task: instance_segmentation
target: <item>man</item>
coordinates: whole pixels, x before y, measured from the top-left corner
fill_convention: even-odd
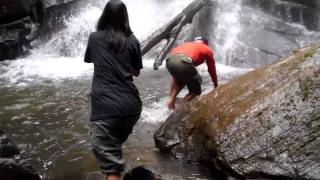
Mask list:
[[[193,42],[188,42],[180,45],[176,47],[171,50],[167,59],[166,66],[168,70],[173,77],[170,92],[170,96],[167,104],[169,109],[175,109],[175,103],[177,94],[182,90],[185,85],[187,85],[189,92],[183,99],[182,102],[183,104],[188,102],[196,96],[202,94],[201,85],[202,79],[195,67],[205,62],[206,62],[208,69],[210,75],[215,88],[218,88],[218,83],[216,70],[214,56],[212,51],[208,45],[208,40],[202,37],[196,37]]]

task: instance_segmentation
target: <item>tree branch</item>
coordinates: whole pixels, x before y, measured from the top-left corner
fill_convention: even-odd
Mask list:
[[[173,19],[168,23],[156,31],[152,34],[145,40],[142,42],[142,46],[141,51],[142,51],[142,55],[144,55],[152,48],[160,42],[165,39],[168,40],[166,44],[163,48],[160,53],[155,60],[154,66],[154,70],[157,70],[159,66],[160,66],[170,50],[173,46],[177,38],[181,31],[182,27],[186,25],[187,24],[192,22],[195,15],[206,5],[211,1],[209,0],[195,0],[190,4],[180,13]]]

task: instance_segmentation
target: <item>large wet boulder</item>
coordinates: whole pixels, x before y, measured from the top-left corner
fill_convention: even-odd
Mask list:
[[[219,169],[229,175],[248,178],[263,178],[320,179],[320,54],[320,45],[315,45],[301,49],[296,50],[288,57],[283,59],[278,63],[252,71],[222,86],[210,93],[195,99],[190,103],[174,112],[154,135],[156,144],[159,149],[176,157],[193,162],[203,162],[210,163],[212,168]]]
[[[22,179],[29,180],[38,180],[41,178],[33,168],[30,163],[26,161],[20,156],[19,151],[19,150],[15,144],[10,140],[6,134],[4,134],[0,129],[0,179],[9,180],[18,180]]]

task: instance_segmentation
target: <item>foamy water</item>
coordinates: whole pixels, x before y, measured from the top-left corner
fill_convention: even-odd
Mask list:
[[[82,11],[76,15],[65,20],[67,27],[56,34],[47,42],[43,42],[40,46],[35,48],[28,57],[12,61],[0,62],[0,79],[4,79],[10,83],[7,85],[28,85],[28,83],[39,81],[42,79],[49,79],[58,80],[66,78],[78,78],[84,75],[92,74],[93,70],[92,64],[87,64],[83,62],[83,56],[87,42],[87,39],[90,32],[94,31],[97,21],[102,12],[103,7],[98,7],[92,4],[88,3]],[[125,0],[128,10],[130,18],[130,24],[138,39],[143,40],[149,35],[176,15],[193,0],[153,1],[155,0],[134,0],[136,1]],[[237,3],[233,11],[227,12],[231,8],[223,9],[219,9],[224,12],[219,14],[225,20],[220,24],[218,24],[218,28],[228,28],[233,30],[228,33],[229,37],[227,40],[228,42],[219,50],[220,54],[227,51],[230,47],[237,33],[236,18],[239,8]],[[239,69],[218,64],[218,73],[231,73],[228,71],[238,71]],[[150,70],[153,65],[153,60],[145,59],[143,63],[146,70]],[[219,59],[218,62],[223,62],[223,59]],[[202,75],[206,72],[201,70]],[[99,3],[104,4],[104,2]],[[233,28],[228,27],[233,26]]]
[[[42,78],[57,80],[65,78],[78,78],[84,75],[92,74],[92,65],[83,63],[83,55],[86,47],[88,35],[95,29],[96,23],[102,12],[103,6],[99,7],[92,4],[88,3],[84,9],[79,13],[65,20],[66,28],[57,33],[47,42],[38,42],[39,46],[34,48],[28,57],[19,59],[14,61],[8,61],[0,62],[0,78],[8,81],[10,85],[28,85],[28,82],[32,82],[37,81]],[[158,28],[163,25],[182,10],[186,6],[192,1],[190,0],[177,0],[166,2],[159,2],[151,0],[137,0],[133,1],[125,0],[128,10],[130,18],[130,23],[132,28],[139,40],[142,40]],[[103,4],[106,2],[101,2],[99,3]]]
[[[162,98],[158,101],[153,102],[146,107],[144,107],[141,116],[141,121],[152,123],[157,123],[165,121],[169,115],[173,112],[173,110],[169,110],[166,105],[167,99],[169,98],[165,97],[163,98]]]
[[[218,5],[217,10],[214,15],[217,20],[217,24],[215,28],[215,35],[217,43],[216,44],[216,48],[219,50],[217,54],[222,63],[231,64],[228,62],[228,57],[232,55],[235,43],[237,41],[237,37],[240,31],[241,25],[239,20],[242,7],[241,5],[242,1],[240,0],[218,0]]]
[[[7,86],[17,86],[21,85],[25,86],[33,83],[41,83],[41,81],[50,79],[51,80],[55,80],[57,81],[65,79],[75,79],[79,78],[83,76],[92,76],[93,72],[93,64],[89,64],[84,62],[82,56],[72,57],[52,57],[49,55],[38,55],[34,54],[25,59],[21,59],[13,61],[7,61],[1,62],[0,72],[0,79],[3,79],[7,81]],[[242,73],[247,71],[250,69],[245,69],[237,68],[217,63],[217,73],[221,76],[231,73]],[[145,71],[153,71],[153,65],[154,61],[151,59],[144,59],[143,64],[144,68],[142,72]],[[206,76],[208,76],[207,67],[204,63],[197,68],[200,74]],[[165,68],[164,63],[160,68],[160,70]]]
[[[96,22],[101,14],[105,2],[100,1],[103,6],[99,7],[95,4],[88,3],[79,13],[65,20],[66,28],[57,33],[47,42],[36,42],[40,45],[32,50],[29,56],[13,61],[8,61],[0,62],[0,82],[2,86],[13,87],[17,86],[22,87],[41,83],[48,80],[53,83],[59,82],[65,79],[78,79],[84,77],[91,77],[93,72],[93,64],[88,64],[83,62],[83,56],[86,46],[89,33],[95,30]],[[179,0],[165,1],[143,0],[124,0],[127,6],[132,29],[139,40],[142,40],[169,21],[193,0]],[[165,120],[170,113],[166,106],[167,97],[164,97],[159,100],[150,104],[143,109],[142,116],[142,120],[155,123]],[[228,28],[236,24],[236,18],[238,11],[238,5],[231,13],[226,9],[221,9],[223,12],[224,24],[219,24],[221,29]],[[219,77],[232,73],[245,73],[248,69],[240,69],[217,63],[217,69]],[[230,37],[222,50],[224,52],[230,47],[237,34],[237,28],[229,28],[233,30],[228,33]],[[153,65],[154,61],[151,59],[143,59],[144,68],[142,72],[153,71]],[[206,65],[202,65],[197,68],[202,76],[208,76]],[[213,87],[203,87],[204,94],[210,92]],[[182,98],[187,92],[187,90],[182,90],[178,97]],[[164,69],[166,65],[161,65],[160,70]]]

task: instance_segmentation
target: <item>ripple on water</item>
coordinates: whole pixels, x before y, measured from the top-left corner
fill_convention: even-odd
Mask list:
[[[9,106],[6,106],[5,105],[4,110],[19,110],[27,107],[31,105],[28,103],[25,104],[17,104]]]

